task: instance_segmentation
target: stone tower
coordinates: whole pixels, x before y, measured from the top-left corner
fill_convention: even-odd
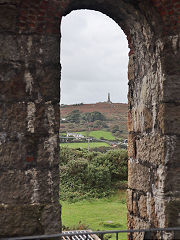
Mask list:
[[[110,93],[108,93],[108,98],[107,103],[112,103],[110,99]]]

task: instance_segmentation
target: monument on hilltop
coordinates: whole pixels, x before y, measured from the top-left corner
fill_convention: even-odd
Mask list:
[[[108,98],[107,103],[112,103],[110,99],[110,93],[108,93]]]

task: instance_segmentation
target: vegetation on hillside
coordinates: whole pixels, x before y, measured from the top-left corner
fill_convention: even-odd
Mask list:
[[[70,132],[88,131],[101,130],[105,130],[109,132],[112,132],[115,137],[120,138],[127,138],[127,104],[118,104],[99,103],[95,104],[85,104],[71,105],[61,106],[61,118],[60,131],[61,133]]]
[[[104,115],[101,113],[97,111],[92,112],[82,113],[78,110],[73,110],[73,111],[69,113],[66,117],[66,120],[64,121],[73,123],[80,123],[78,122],[83,121],[87,123],[92,122],[99,121],[97,120],[102,121],[104,121],[106,119]]]
[[[91,198],[98,198],[107,196],[111,194],[116,190],[122,186],[122,182],[127,181],[127,162],[128,158],[126,149],[109,151],[105,153],[95,152],[88,152],[87,150],[73,149],[61,147],[60,156],[60,178],[61,198],[62,200],[75,201],[82,199]]]

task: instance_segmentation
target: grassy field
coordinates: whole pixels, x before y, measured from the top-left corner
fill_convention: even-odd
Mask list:
[[[88,227],[85,229],[98,230],[122,230],[127,229],[127,216],[126,218],[127,213],[125,191],[121,191],[116,195],[109,198],[90,200],[85,200],[75,203],[61,202],[62,206],[62,221],[63,225],[70,228],[71,230],[76,229],[83,229],[84,226]],[[119,234],[119,239],[127,239],[127,233]],[[112,235],[111,239],[115,239],[115,235]]]
[[[68,147],[76,149],[77,148],[88,148],[88,143],[62,143],[61,142],[60,147],[65,147],[69,146]],[[109,144],[102,142],[90,142],[89,145],[90,148],[94,148],[103,146],[107,146],[108,148]]]
[[[112,134],[111,132],[100,130],[96,131],[90,131],[89,134],[90,137],[95,137],[93,138],[100,139],[102,137],[107,140],[115,140],[115,138]],[[81,132],[79,133],[85,136],[87,136],[87,132]]]

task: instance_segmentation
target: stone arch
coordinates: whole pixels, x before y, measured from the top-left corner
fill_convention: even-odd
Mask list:
[[[0,165],[2,172],[0,179],[1,190],[0,197],[0,236],[17,236],[60,232],[60,209],[58,201],[59,189],[59,172],[58,168],[59,156],[58,127],[59,123],[59,74],[60,70],[59,57],[59,41],[60,35],[59,26],[61,17],[76,9],[90,9],[97,10],[106,14],[115,20],[121,27],[127,36],[130,48],[128,78],[129,76],[129,117],[128,121],[129,131],[129,186],[127,198],[128,206],[128,228],[141,228],[174,226],[179,224],[180,201],[179,171],[180,121],[180,83],[179,79],[180,75],[179,63],[180,59],[180,9],[179,0],[118,0],[30,0],[2,0],[0,4],[0,35],[1,51],[0,55],[1,79],[0,97],[1,111],[0,153],[1,158]],[[164,239],[168,238],[165,233]]]

